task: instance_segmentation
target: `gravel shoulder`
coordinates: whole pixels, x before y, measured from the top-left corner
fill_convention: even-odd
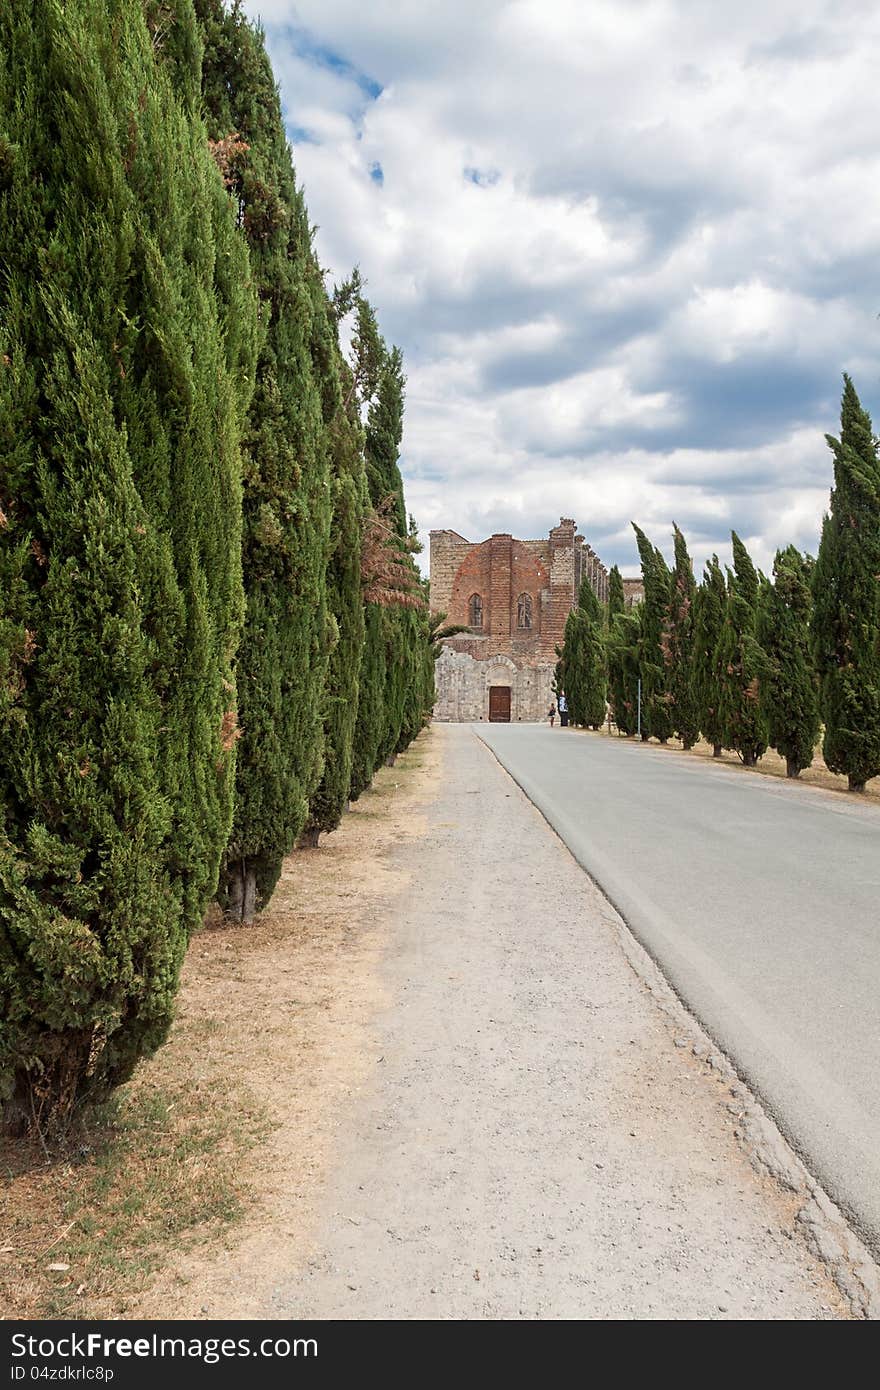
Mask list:
[[[328,872],[346,903],[346,943],[319,972],[320,1009],[310,997],[308,973],[296,967],[297,935],[286,946],[301,1014],[295,1038],[275,1029],[271,1048],[276,1126],[250,1216],[232,1239],[168,1270],[136,1313],[159,1316],[380,1319],[847,1319],[854,1309],[808,1243],[804,1193],[781,1185],[756,1158],[729,1073],[711,1066],[682,1042],[682,1025],[622,946],[623,923],[545,821],[468,727],[436,725],[419,740],[404,785],[380,808],[347,816],[337,842],[348,847],[335,863],[332,836],[324,865],[312,859],[310,894]],[[376,875],[347,884],[340,875],[373,857]]]
[[[877,930],[878,857],[880,809],[874,801],[715,765],[711,760],[568,729],[495,724],[481,727],[481,737],[616,907],[680,996],[707,1027],[829,1194],[846,1211],[866,1244],[880,1256],[880,991],[880,935]]]
[[[278,1284],[270,1305],[278,1316],[365,1318],[816,1319],[847,1316],[847,1308],[824,1266],[804,1247],[796,1218],[803,1200],[756,1171],[735,1135],[728,1083],[675,1043],[674,1029],[620,949],[616,915],[542,818],[468,728],[442,725],[431,732],[444,754],[443,778],[428,811],[425,835],[393,852],[394,865],[417,863],[417,890],[400,897],[391,916],[380,970],[389,1004],[377,1020],[381,1062],[342,1130],[306,1266]]]

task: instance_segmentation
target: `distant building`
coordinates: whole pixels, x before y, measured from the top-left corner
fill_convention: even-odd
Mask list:
[[[642,577],[634,578],[622,578],[625,598],[627,607],[632,607],[642,602],[644,598],[644,589]]]
[[[545,540],[518,540],[507,534],[497,534],[482,542],[473,544],[452,530],[430,532],[430,591],[432,612],[446,612],[448,623],[466,625],[468,632],[446,640],[437,663],[437,699],[433,716],[440,721],[534,721],[544,718],[553,698],[552,686],[557,648],[563,642],[565,623],[585,574],[601,602],[608,599],[608,571],[577,530],[573,520],[563,518]],[[629,603],[641,601],[641,580],[625,580]]]

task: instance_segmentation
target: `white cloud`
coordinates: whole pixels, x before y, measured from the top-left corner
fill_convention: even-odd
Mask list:
[[[791,540],[814,550],[831,472],[822,430],[835,428],[841,369],[852,370],[866,406],[877,402],[880,293],[880,155],[875,143],[880,107],[880,10],[861,0],[742,0],[733,8],[692,0],[468,0],[427,7],[419,0],[247,0],[246,10],[263,18],[291,129],[307,129],[315,142],[294,147],[323,261],[338,277],[360,262],[386,333],[404,348],[409,380],[404,465],[409,503],[423,529],[445,524],[475,538],[492,528],[539,534],[561,514],[573,515],[606,560],[637,563],[628,523],[633,516],[664,546],[674,517],[690,537],[699,564],[735,525],[751,541],[757,562],[769,569],[775,547]]]

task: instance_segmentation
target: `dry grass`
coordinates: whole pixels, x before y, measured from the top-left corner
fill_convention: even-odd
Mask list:
[[[5,1319],[119,1317],[144,1307],[148,1316],[176,1316],[173,1289],[215,1255],[239,1225],[260,1224],[261,1210],[281,1194],[299,1211],[321,1167],[329,1121],[316,1070],[328,1056],[347,1080],[357,1073],[348,1054],[362,1041],[353,1031],[345,1048],[350,1012],[344,981],[358,959],[370,954],[368,924],[395,877],[380,859],[414,814],[407,792],[423,762],[429,732],[393,768],[383,769],[340,828],[315,850],[298,851],[289,858],[270,908],[252,928],[230,928],[214,913],[190,944],[171,1039],[107,1108],[92,1112],[80,1129],[48,1162],[38,1145],[0,1146],[0,1315]],[[164,1288],[161,1301],[150,1308],[149,1291],[157,1284]],[[337,1085],[332,1068],[321,1084]]]
[[[712,745],[701,739],[692,749],[685,750],[680,741],[671,738],[665,746],[652,740],[648,746],[657,749],[666,749],[691,756],[706,758],[718,765],[723,764],[746,774],[755,772],[787,780],[785,759],[773,750],[768,750],[753,769],[745,768],[737,754],[730,751],[724,751],[719,759],[712,759]],[[823,761],[820,744],[816,749],[811,767],[803,771],[798,779],[801,783],[858,797],[880,801],[880,777],[869,783],[864,793],[854,794],[849,792],[847,778],[830,772]],[[595,737],[618,738],[617,732],[609,732],[606,726],[600,731],[577,729],[576,732]]]
[[[258,1103],[242,1090],[226,1091],[210,1065],[203,1065],[203,1048],[213,1020],[191,1020],[191,1027],[176,1030],[173,1073],[167,1056],[145,1067],[117,1101],[92,1114],[47,1165],[42,1148],[7,1144],[0,1151],[5,1188],[0,1203],[0,1311],[4,1317],[108,1317],[123,1313],[129,1294],[146,1282],[168,1242],[193,1242],[237,1217],[249,1192],[242,1157],[262,1138],[267,1120]]]

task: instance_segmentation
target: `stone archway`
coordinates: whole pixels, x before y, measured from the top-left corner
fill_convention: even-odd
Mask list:
[[[498,655],[489,659],[485,676],[486,695],[483,717],[492,722],[511,722],[519,719],[518,681],[519,669],[509,657]]]

